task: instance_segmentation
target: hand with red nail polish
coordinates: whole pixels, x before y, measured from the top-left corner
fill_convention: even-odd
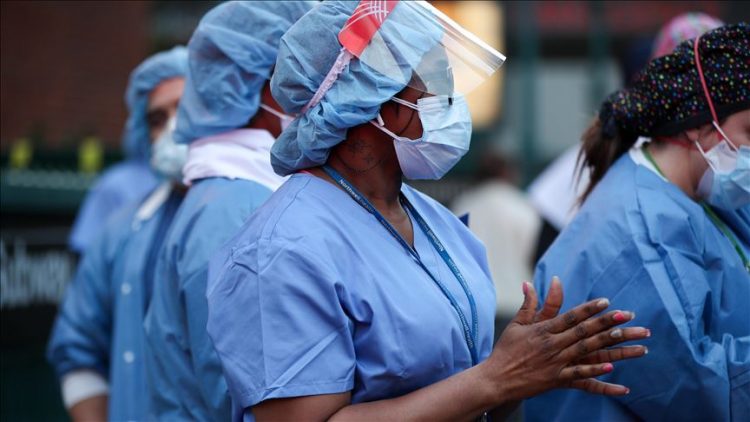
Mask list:
[[[631,321],[634,316],[632,312],[617,310],[598,315],[609,306],[609,301],[603,298],[590,301],[558,316],[563,300],[562,288],[559,279],[553,278],[549,293],[540,311],[536,311],[538,299],[534,287],[529,283],[523,283],[525,301],[516,316],[503,333],[489,359],[482,363],[487,368],[484,372],[494,380],[497,390],[505,399],[521,400],[555,388],[574,388],[597,394],[612,395],[624,395],[629,391],[626,387],[599,381],[596,377],[614,371],[614,365],[610,362],[643,356],[647,352],[644,346],[611,347],[621,343],[647,337],[648,330],[641,327],[615,328],[619,325]]]

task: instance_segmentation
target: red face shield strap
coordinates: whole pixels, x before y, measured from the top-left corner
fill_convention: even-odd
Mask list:
[[[388,16],[395,7],[399,0],[362,0],[339,33],[338,37],[340,44],[355,56],[359,57],[370,42]]]
[[[700,40],[702,36],[697,36],[694,42],[694,58],[699,77],[707,103],[713,119],[714,123],[718,128],[718,122],[719,122],[707,85],[702,69],[699,50]],[[721,130],[718,130],[719,136],[723,139],[728,141]]]
[[[344,26],[339,32],[338,38],[342,46],[340,53],[326,76],[311,99],[301,110],[300,114],[305,114],[309,109],[318,105],[321,100],[353,57],[359,57],[377,32],[382,24],[397,4],[399,0],[362,0]]]

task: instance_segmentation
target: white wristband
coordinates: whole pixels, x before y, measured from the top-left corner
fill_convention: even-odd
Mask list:
[[[66,409],[70,409],[71,407],[84,400],[95,396],[108,394],[109,389],[107,380],[98,373],[92,370],[86,369],[72,371],[62,377],[61,388],[63,400]]]

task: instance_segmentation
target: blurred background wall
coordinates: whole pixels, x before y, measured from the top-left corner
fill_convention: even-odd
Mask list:
[[[0,138],[4,140],[35,136],[48,148],[74,148],[78,137],[95,134],[103,139],[114,140],[118,139],[125,112],[121,98],[129,71],[150,51],[150,35],[148,31],[149,4],[142,2],[125,2],[111,3],[104,6],[89,2],[8,2],[2,4],[2,101],[4,108],[0,123]]]
[[[85,192],[102,169],[121,158],[120,135],[126,115],[123,96],[130,71],[148,55],[178,43],[186,43],[198,20],[217,2],[177,1],[78,2],[0,1],[0,213],[0,295],[1,351],[0,420],[64,420],[56,383],[42,356],[56,305],[75,267],[76,259],[65,246],[70,225]],[[479,159],[489,151],[505,154],[519,171],[519,186],[524,188],[543,167],[577,140],[605,95],[623,84],[634,63],[645,62],[656,30],[671,18],[686,11],[703,11],[731,23],[750,20],[750,1],[613,1],[609,2],[563,1],[534,2],[438,1],[437,6],[509,57],[501,72],[468,98],[475,121],[472,150],[444,181],[414,183],[446,204],[470,184]]]

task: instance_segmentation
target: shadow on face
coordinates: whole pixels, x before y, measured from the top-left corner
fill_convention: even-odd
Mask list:
[[[178,104],[184,90],[185,80],[181,76],[161,81],[149,94],[146,117],[150,138],[152,143],[159,137],[165,128],[168,121],[176,115]]]
[[[423,128],[417,111],[410,108],[404,105],[389,101],[381,105],[381,115],[386,127],[396,134],[409,139],[417,139],[422,137]],[[396,97],[416,105],[419,99],[432,96],[432,94],[427,93],[424,85],[415,74],[408,85],[401,91],[395,95]]]

